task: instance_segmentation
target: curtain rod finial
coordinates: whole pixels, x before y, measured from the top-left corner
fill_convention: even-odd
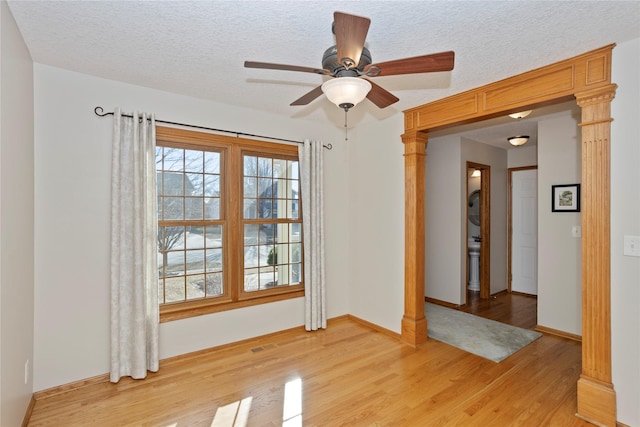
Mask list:
[[[105,112],[107,113],[105,113],[103,108],[100,106],[96,106],[94,110],[94,113],[99,116],[102,117],[103,117],[114,113]]]

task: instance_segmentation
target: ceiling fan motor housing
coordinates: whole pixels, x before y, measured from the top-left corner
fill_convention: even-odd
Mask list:
[[[322,68],[330,71],[331,75],[336,77],[345,76],[358,76],[359,74],[355,69],[347,70],[340,62],[340,58],[337,57],[337,49],[335,45],[329,48],[324,52],[322,60]],[[365,47],[363,47],[361,57],[357,67],[357,70],[361,71],[367,66],[373,62],[369,50]]]

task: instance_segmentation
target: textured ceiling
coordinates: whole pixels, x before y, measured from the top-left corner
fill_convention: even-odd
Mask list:
[[[455,69],[450,72],[375,78],[375,82],[401,98],[398,103],[381,110],[367,100],[349,112],[349,125],[354,126],[389,117],[405,109],[577,55],[606,45],[640,37],[640,1],[333,1],[65,1],[9,0],[9,5],[35,62],[115,80],[269,112],[293,118],[311,118],[339,127],[343,125],[343,112],[322,97],[303,107],[290,107],[290,103],[324,81],[321,75],[285,71],[245,69],[242,62],[249,60],[315,67],[320,67],[323,51],[335,43],[331,29],[333,11],[337,10],[372,18],[366,44],[376,62],[452,50],[456,53]]]

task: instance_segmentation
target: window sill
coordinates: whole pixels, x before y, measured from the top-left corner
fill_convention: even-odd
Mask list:
[[[285,293],[271,294],[238,301],[222,301],[218,302],[204,301],[197,301],[179,304],[160,306],[160,323],[183,319],[219,312],[269,303],[289,299],[299,298],[304,296],[304,289],[299,290],[291,291]]]

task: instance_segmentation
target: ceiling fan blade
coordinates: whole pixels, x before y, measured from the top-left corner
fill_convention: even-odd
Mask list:
[[[280,70],[291,71],[306,72],[320,74],[324,75],[329,74],[329,71],[327,70],[316,68],[290,65],[270,63],[263,62],[249,61],[245,61],[244,65],[246,69],[247,68],[252,68],[267,69]]]
[[[368,30],[371,22],[369,18],[352,15],[340,12],[334,12],[334,32],[336,39],[337,59],[343,66],[348,64],[342,64],[343,59],[348,58],[354,62],[345,68],[354,68],[358,66]]]
[[[290,104],[291,106],[306,105],[317,98],[318,97],[323,94],[322,87],[318,86],[306,94],[301,97]]]
[[[448,51],[439,53],[420,56],[373,64],[365,68],[365,72],[373,67],[379,68],[380,72],[375,76],[383,76],[407,74],[447,71],[453,70],[454,65],[454,57],[455,55],[453,51]]]
[[[372,87],[371,91],[367,94],[367,98],[380,108],[384,108],[400,100],[397,97],[380,86],[376,84],[370,80],[368,80]]]

